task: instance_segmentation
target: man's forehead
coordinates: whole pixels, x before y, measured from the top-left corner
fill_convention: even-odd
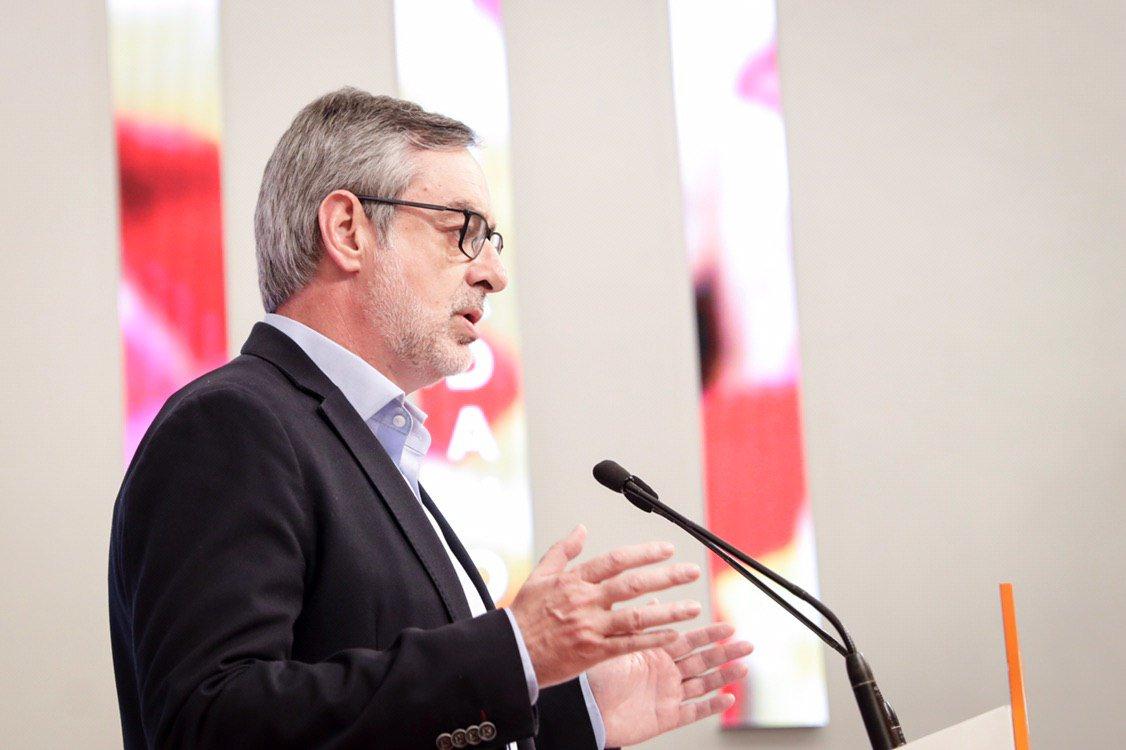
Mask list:
[[[422,151],[415,154],[415,175],[408,190],[412,199],[434,202],[452,207],[472,210],[491,218],[490,194],[480,166],[467,149],[449,151]]]

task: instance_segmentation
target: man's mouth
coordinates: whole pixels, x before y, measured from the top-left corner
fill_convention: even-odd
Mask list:
[[[465,318],[474,326],[479,322],[483,314],[480,309],[468,309],[457,312],[457,314]]]

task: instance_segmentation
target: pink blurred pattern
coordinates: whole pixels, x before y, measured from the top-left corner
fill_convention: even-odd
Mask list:
[[[805,473],[800,398],[800,364],[794,296],[788,184],[773,3],[718,2],[706,3],[670,0],[670,21],[686,234],[694,284],[700,370],[707,527],[814,593],[817,589],[815,555]],[[748,661],[749,677],[729,689],[737,701],[723,716],[723,726],[818,726],[827,721],[827,697],[820,649],[796,623],[778,616],[778,609],[713,556],[710,560],[713,612],[760,648]]]
[[[503,28],[503,21],[501,0],[474,0],[475,4],[481,11],[485,15],[494,21],[498,27]]]
[[[739,75],[736,86],[737,94],[744,99],[778,111],[781,109],[780,90],[780,83],[777,65],[777,43],[772,43],[767,47],[751,55]]]

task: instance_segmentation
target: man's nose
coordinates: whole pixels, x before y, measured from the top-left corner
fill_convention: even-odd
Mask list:
[[[468,281],[471,286],[484,285],[489,293],[501,292],[508,284],[507,273],[499,254],[492,242],[485,242],[485,246],[477,258],[470,262],[468,272],[469,276]]]

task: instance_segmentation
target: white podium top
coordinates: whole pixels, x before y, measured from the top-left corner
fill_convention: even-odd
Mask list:
[[[909,743],[905,747],[911,750],[1013,750],[1014,746],[1011,712],[1010,706],[1005,705],[953,726]]]

